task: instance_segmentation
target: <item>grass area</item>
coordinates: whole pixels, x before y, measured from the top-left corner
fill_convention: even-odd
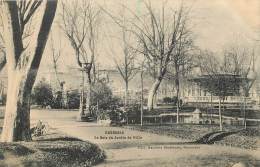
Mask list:
[[[182,124],[178,125],[158,126],[142,126],[138,125],[134,126],[126,126],[126,128],[153,133],[161,135],[173,136],[174,137],[184,139],[189,141],[194,142],[200,139],[207,134],[219,131],[219,127],[214,125],[195,125]],[[259,127],[249,127],[248,129],[244,130],[239,130],[237,127],[227,126],[224,129],[224,131],[229,132],[237,131],[237,133],[235,133],[225,136],[214,142],[214,144],[218,144],[231,146],[249,149],[257,149],[260,141],[260,131]]]
[[[33,141],[29,142],[0,143],[0,167],[18,166],[29,167],[82,167],[91,166],[97,164],[101,162],[105,159],[105,155],[104,151],[100,149],[97,145],[90,143],[91,142],[82,141],[76,138],[69,137],[53,131],[43,136],[33,138]]]

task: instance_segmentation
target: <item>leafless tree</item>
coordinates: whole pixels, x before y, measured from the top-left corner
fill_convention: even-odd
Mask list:
[[[121,9],[118,14],[121,18],[118,18],[112,15],[112,13],[108,11],[101,7],[104,12],[109,16],[118,27],[121,35],[117,36],[106,35],[109,41],[110,40],[118,40],[119,42],[116,47],[111,44],[107,44],[109,45],[109,51],[114,62],[116,68],[124,82],[125,86],[124,104],[124,108],[126,111],[127,107],[129,98],[129,82],[133,79],[136,74],[138,70],[136,66],[135,61],[137,58],[138,53],[136,51],[133,47],[134,36],[128,30],[127,20],[125,14],[125,5],[121,4]],[[123,55],[121,56],[115,56],[117,55]],[[109,34],[111,34],[110,31]]]
[[[31,140],[30,127],[30,99],[31,91],[37,75],[38,69],[48,37],[55,14],[57,5],[57,0],[49,1],[29,0],[31,1],[2,1],[1,4],[2,18],[4,27],[3,36],[4,36],[5,50],[7,56],[8,80],[8,86],[6,110],[2,135],[2,141],[9,142],[23,140]],[[33,31],[29,31],[31,26],[31,22],[36,20],[32,19],[34,15],[37,15],[38,24],[33,27]]]
[[[192,56],[195,52],[195,47],[193,44],[193,39],[190,31],[190,33],[189,34],[188,30],[185,34],[180,34],[178,41],[176,45],[176,48],[173,53],[171,57],[170,68],[169,66],[166,75],[167,79],[173,79],[175,83],[177,101],[176,106],[177,104],[177,123],[179,123],[179,119],[180,101],[180,81],[182,77],[182,80],[185,76],[196,64],[193,63],[193,58]]]
[[[255,82],[257,75],[256,76],[255,65],[255,54],[254,49],[250,50],[251,49],[241,46],[236,46],[232,45],[230,46],[224,50],[224,58],[228,60],[224,61],[229,63],[225,66],[228,66],[224,70],[228,72],[230,68],[232,73],[232,70],[234,74],[239,75],[244,78],[243,79],[241,85],[242,89],[241,93],[243,97],[243,113],[244,119],[243,123],[245,128],[247,127],[246,122],[246,103],[247,103],[246,99],[249,95],[249,92]]]
[[[143,125],[143,116],[144,102],[144,81],[143,83],[145,68],[144,70],[145,60],[143,60],[140,66],[140,69],[141,73],[140,71],[141,86],[141,105],[140,107],[142,108],[140,110],[141,112],[140,118],[141,116],[140,120],[140,123],[142,127]]]
[[[59,45],[59,48],[57,48],[54,46],[54,42],[52,34],[50,36],[50,46],[52,54],[51,55],[52,57],[53,67],[55,74],[57,82],[59,87],[59,91],[62,91],[63,89],[63,84],[58,75],[58,62],[60,59],[61,53],[61,49]]]
[[[124,82],[125,86],[124,109],[125,108],[126,109],[128,104],[129,94],[129,83],[133,78],[136,74],[138,70],[136,66],[135,62],[137,55],[137,53],[132,49],[130,45],[131,35],[130,33],[126,31],[126,27],[124,26],[122,26],[120,27],[122,36],[117,38],[119,39],[121,44],[117,45],[117,47],[110,46],[111,58],[112,56],[116,68]],[[122,56],[117,56],[115,57],[116,54],[122,54]],[[120,50],[120,53],[117,53],[115,52],[119,52]]]
[[[149,110],[153,109],[155,102],[155,98],[159,87],[167,71],[167,68],[171,60],[171,57],[174,53],[177,48],[178,41],[180,41],[180,38],[185,35],[188,31],[187,27],[188,13],[182,5],[178,10],[170,10],[167,14],[166,9],[166,4],[162,4],[162,9],[159,11],[155,11],[155,10],[150,3],[144,3],[145,5],[146,13],[144,17],[136,15],[133,11],[127,10],[133,15],[134,19],[130,23],[131,27],[134,27],[129,31],[134,34],[138,41],[139,46],[136,50],[145,56],[149,65],[153,69],[152,73],[155,79],[155,81],[152,86],[149,92],[148,99],[148,108]]]
[[[251,67],[250,66],[250,62],[245,61],[251,56],[249,52],[245,49],[243,51],[234,49],[235,48],[230,48],[223,52],[223,58],[221,59],[216,57],[213,52],[206,51],[202,52],[199,59],[199,63],[201,68],[201,70],[205,77],[196,81],[198,83],[207,90],[214,95],[219,96],[219,118],[220,130],[224,129],[223,128],[222,121],[222,105],[225,101],[225,97],[230,96],[239,95],[241,86],[243,87],[243,95],[245,98],[245,91],[249,91],[251,85],[255,78],[251,79],[248,78],[249,71]],[[245,86],[248,89],[244,89]],[[224,105],[223,108],[224,111]]]
[[[207,51],[202,51],[200,55],[198,57],[198,63],[200,67],[201,73],[207,76],[207,77],[200,79],[196,78],[195,82],[202,87],[206,89],[210,93],[219,97],[219,122],[220,130],[223,130],[222,123],[222,105],[221,101],[225,102],[224,101],[224,100],[227,95],[227,90],[230,88],[223,86],[225,82],[225,76],[224,78],[222,74],[221,67],[220,67],[222,64],[219,60],[214,54],[213,52]]]
[[[72,2],[67,1],[63,1],[61,7],[62,8],[61,19],[62,21],[60,25],[61,28],[64,32],[67,38],[70,42],[75,52],[75,56],[77,60],[78,65],[85,73],[87,77],[87,84],[86,107],[86,113],[84,113],[83,102],[84,90],[82,90],[80,107],[79,112],[78,119],[80,120],[87,115],[90,114],[90,102],[91,78],[91,72],[95,58],[97,49],[96,43],[97,39],[98,26],[100,15],[100,10],[93,5],[91,1],[84,1],[76,0]]]
[[[55,93],[60,92],[61,94],[62,99],[61,102],[60,106],[63,108],[63,107],[67,107],[66,106],[64,99],[65,98],[64,95],[64,87],[65,81],[62,81],[59,76],[58,71],[58,63],[60,59],[61,55],[61,41],[59,38],[59,44],[58,48],[57,45],[55,48],[53,37],[51,33],[50,42],[50,47],[52,54],[51,53],[52,59],[53,67],[56,79],[58,86],[58,91],[57,89]]]

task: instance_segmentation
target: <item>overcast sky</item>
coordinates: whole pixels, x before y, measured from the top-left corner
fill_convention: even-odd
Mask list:
[[[251,47],[259,48],[259,43],[255,40],[259,38],[260,20],[260,0],[183,0],[186,6],[191,7],[191,11],[190,16],[193,22],[194,27],[192,29],[195,35],[195,42],[200,48],[220,52],[223,47],[232,44],[237,43]],[[58,8],[54,24],[52,28],[56,44],[58,43],[60,37],[61,39],[62,51],[61,60],[59,63],[59,67],[62,71],[68,67],[66,66],[77,66],[73,50],[70,44],[59,29],[57,23],[59,20],[60,8]],[[113,62],[110,55],[107,52],[107,45],[114,40],[109,40],[102,38],[98,50],[99,55],[98,60],[104,67],[113,66]],[[118,4],[122,0],[95,0],[94,2],[103,7],[107,10],[115,13],[120,8]],[[40,69],[42,71],[50,70],[50,68],[45,68],[51,66],[50,46],[47,44],[42,61]],[[124,3],[135,12],[142,12],[143,8],[141,0],[125,0]],[[167,3],[170,8],[178,7],[180,1],[172,0],[168,0]],[[163,0],[152,0],[153,7],[160,7]],[[101,36],[103,36],[108,26],[100,26]],[[112,25],[108,29],[113,29],[117,25]],[[111,31],[117,35],[116,31]],[[120,53],[116,57],[120,58]]]

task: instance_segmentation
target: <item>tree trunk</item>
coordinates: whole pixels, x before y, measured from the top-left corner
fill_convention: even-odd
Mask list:
[[[243,109],[244,113],[243,111],[243,123],[245,130],[247,128],[246,119],[246,97],[244,94],[244,98]]]
[[[8,85],[7,102],[6,106],[4,123],[1,141],[6,142],[10,142],[24,140],[26,141],[31,140],[30,129],[30,97],[32,88],[35,81],[43,53],[48,37],[53,20],[55,15],[57,5],[57,1],[44,1],[45,3],[41,23],[39,27],[35,26],[34,31],[38,33],[33,33],[31,39],[36,39],[35,41],[31,41],[30,45],[26,48],[23,47],[22,33],[21,28],[18,17],[19,13],[18,9],[17,2],[13,1],[5,1],[2,10],[6,10],[3,12],[5,15],[3,20],[4,28],[4,38],[6,49],[8,72]]]
[[[125,112],[127,110],[128,100],[128,82],[126,79],[125,84],[125,95],[124,102],[124,106]]]
[[[179,110],[180,106],[179,91],[179,79],[177,75],[175,81],[176,86],[176,90],[177,102],[177,106],[176,104],[177,108],[176,106],[177,110],[176,113],[177,111],[177,122],[176,120],[177,125],[179,122]]]
[[[78,122],[79,121],[83,121],[86,116],[90,116],[91,115],[90,111],[91,99],[91,68],[84,68],[82,72],[82,79],[83,77],[82,90],[80,100],[80,104],[79,113],[77,117]],[[86,73],[86,96],[84,93],[85,91],[85,85],[84,76]],[[85,112],[84,109],[84,97],[85,99]],[[83,96],[85,95],[85,97]]]
[[[82,70],[82,84],[80,98],[80,102],[79,111],[77,117],[77,121],[82,121],[82,116],[83,118],[85,114],[84,113],[84,94],[85,86],[83,85],[85,85],[84,81],[85,83],[84,78],[84,74]]]
[[[220,131],[224,130],[223,129],[222,122],[222,118],[221,105],[222,107],[221,102],[221,98],[219,98],[219,121]]]
[[[178,60],[176,60],[174,61],[175,69],[175,79],[176,93],[177,99],[176,108],[177,112],[176,110],[177,117],[176,122],[178,125],[179,121],[179,116],[180,100],[179,95],[180,91],[180,87],[179,76],[179,67]]]
[[[90,72],[91,71],[87,72],[87,80],[86,78],[87,83],[86,88],[87,93],[86,94],[86,101],[85,105],[86,103],[86,108],[85,115],[90,116],[91,114],[90,108],[91,104],[91,83],[90,74],[91,76]]]
[[[140,118],[141,116],[140,123],[142,127],[143,125],[143,104],[144,100],[143,95],[143,70],[142,68],[141,75],[141,114]]]
[[[210,124],[213,124],[213,100],[212,93],[210,93]]]
[[[33,83],[27,80],[24,80],[25,76],[23,72],[15,70],[11,71],[8,71],[8,85],[7,100],[5,112],[5,116],[1,141],[3,142],[22,141],[31,141],[30,126],[30,99],[31,89],[28,89],[28,87],[32,87]],[[27,84],[25,83],[29,84],[31,85],[25,85]]]
[[[162,79],[162,77],[157,78],[156,80],[152,86],[149,92],[148,97],[148,102],[147,106],[149,111],[151,111],[154,107],[155,99],[157,92],[158,89],[161,83]]]

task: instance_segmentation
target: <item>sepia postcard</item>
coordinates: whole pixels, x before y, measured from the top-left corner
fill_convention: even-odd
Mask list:
[[[0,167],[84,167],[89,166],[108,167],[260,167],[260,17],[260,0],[255,0],[0,0]]]

